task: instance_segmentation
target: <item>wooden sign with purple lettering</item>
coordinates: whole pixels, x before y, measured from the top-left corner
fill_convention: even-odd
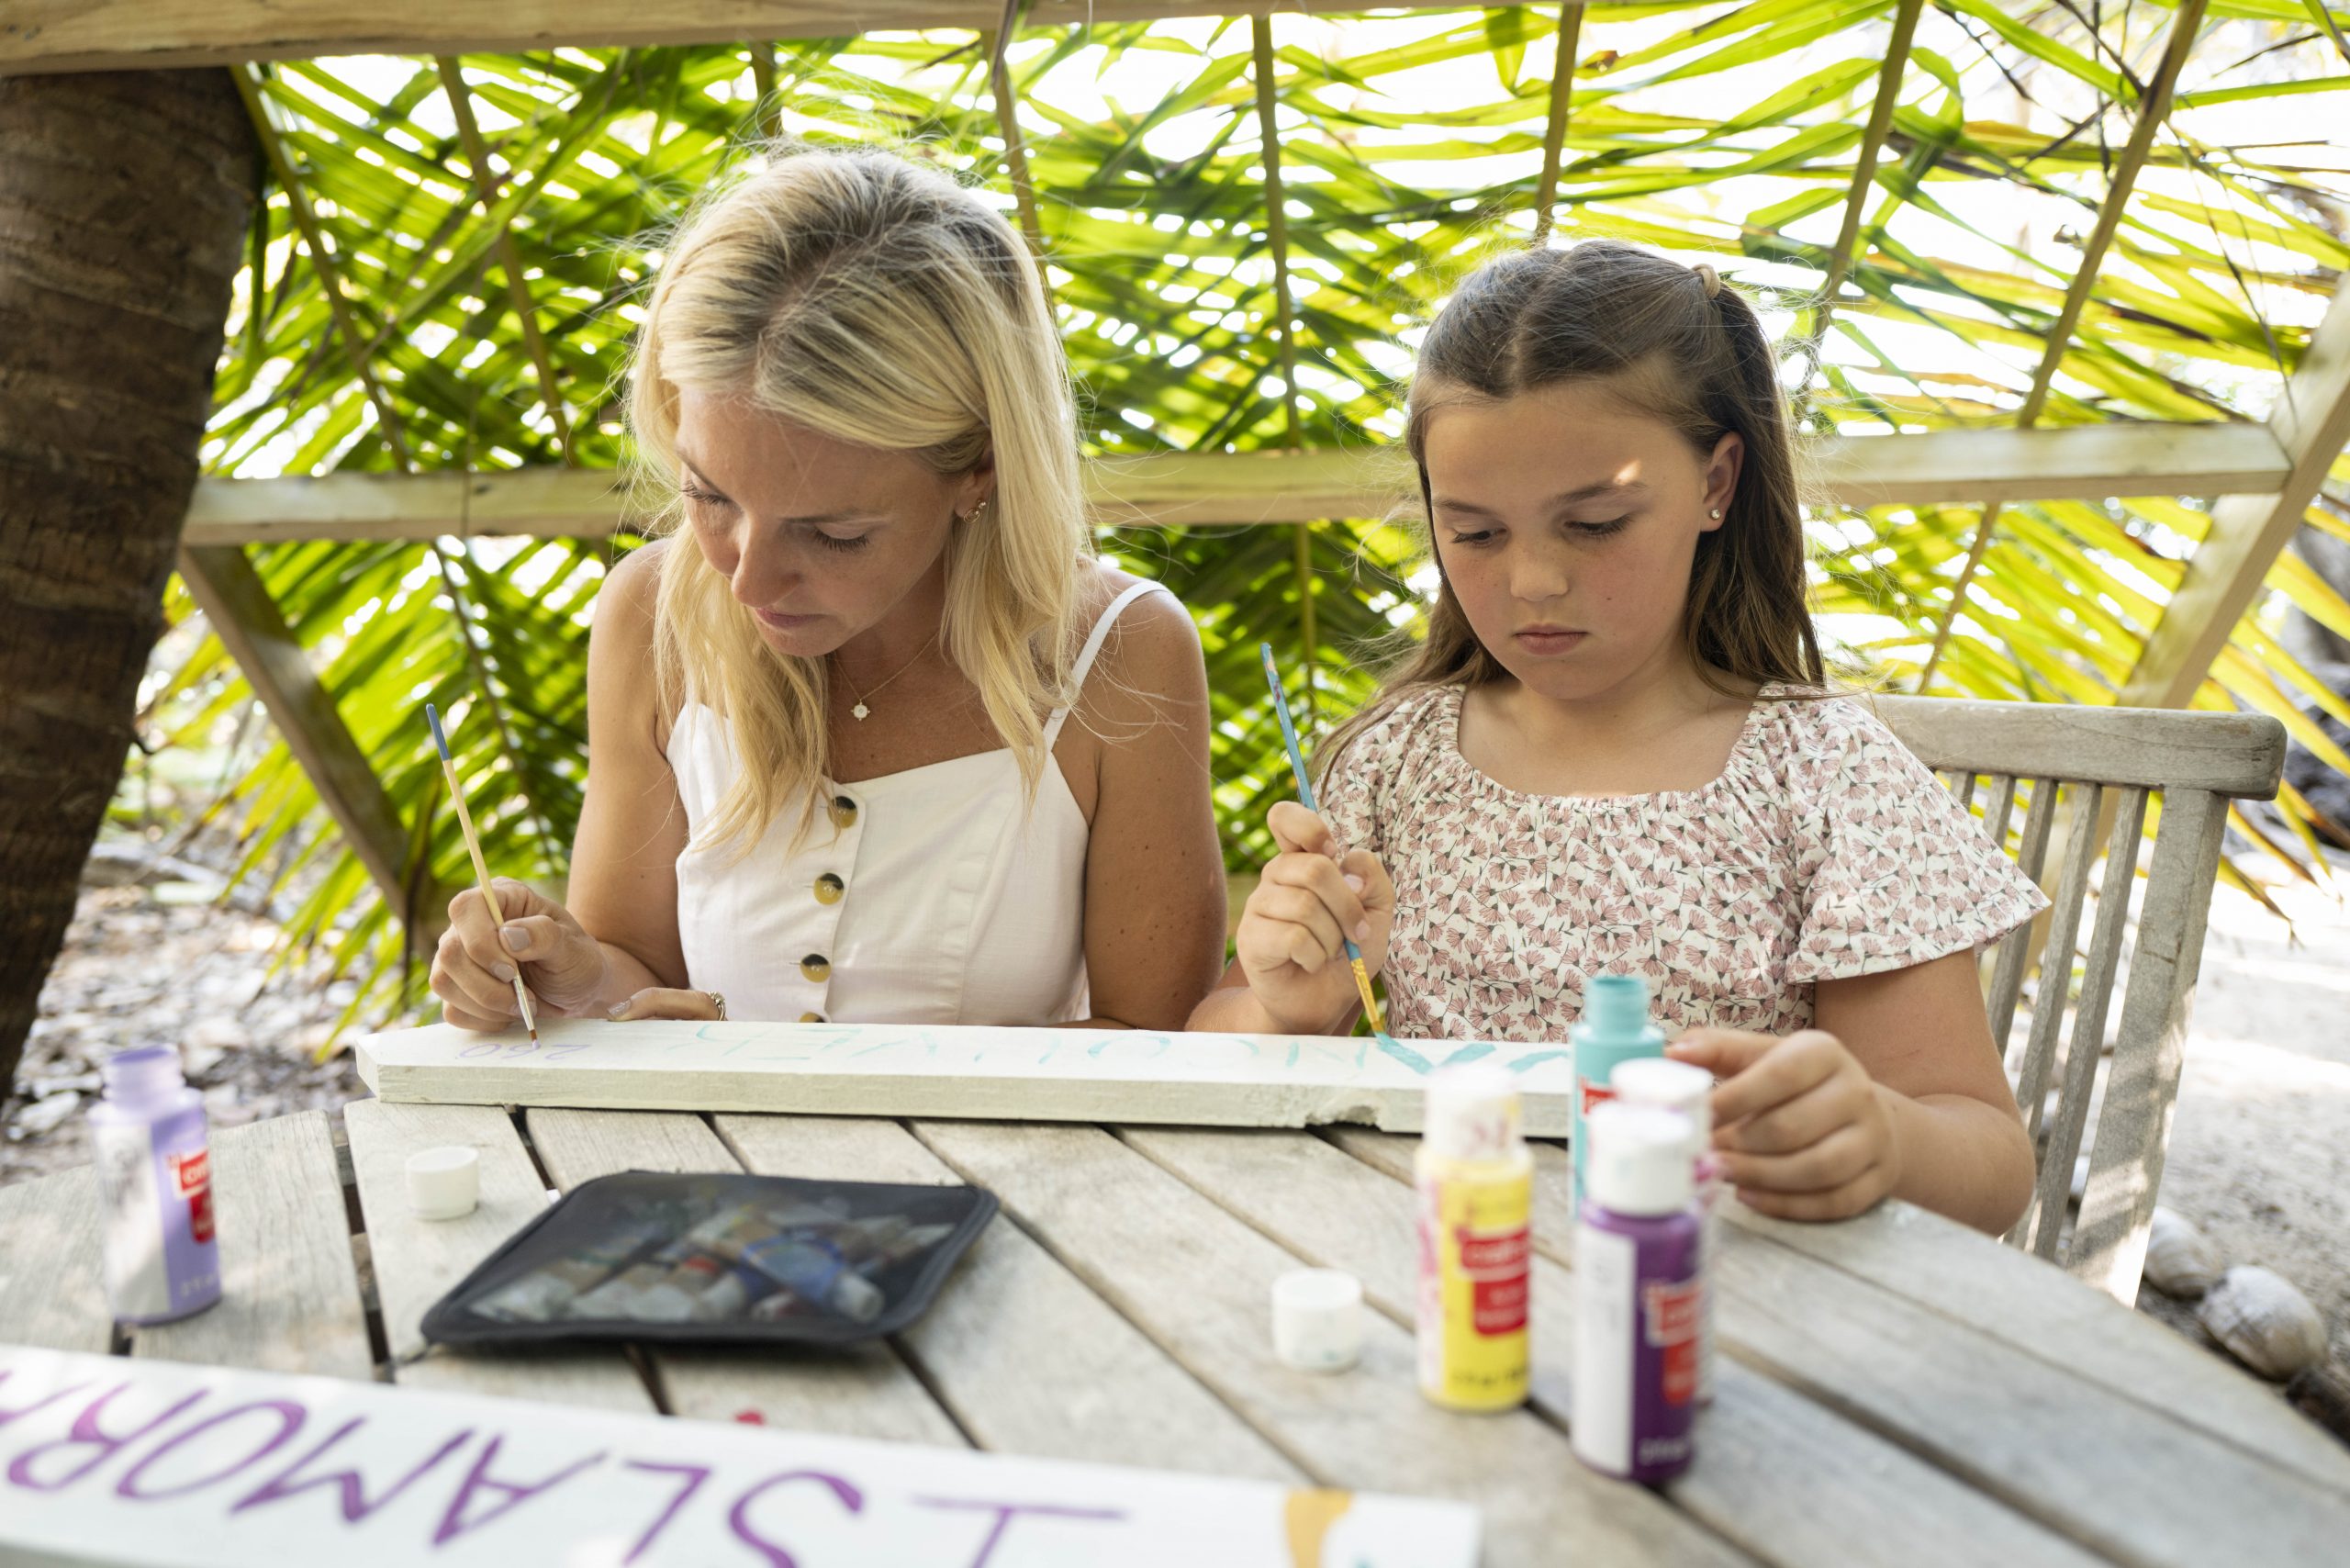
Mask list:
[[[542,1038],[469,1033],[443,1025],[370,1036],[356,1044],[361,1077],[386,1102],[1285,1127],[1354,1122],[1403,1132],[1418,1131],[1427,1073],[1449,1061],[1488,1060],[1518,1074],[1528,1135],[1567,1136],[1571,1059],[1564,1047],[1538,1044],[1381,1042],[1370,1038],[882,1025],[542,1021]]]
[[[194,1568],[332,1562],[337,1568],[546,1564],[575,1568],[783,1568],[886,1563],[912,1568],[1472,1568],[1481,1533],[1475,1510],[1460,1505],[1019,1458],[395,1388],[386,1385],[0,1346],[0,1560]]]

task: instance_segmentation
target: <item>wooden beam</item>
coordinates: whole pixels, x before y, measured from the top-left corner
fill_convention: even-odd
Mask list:
[[[2282,483],[2289,465],[2272,432],[2260,423],[2237,421],[2200,423],[2120,422],[2039,431],[1998,428],[1941,431],[1902,435],[1813,438],[1806,448],[1810,465],[1828,498],[1842,505],[1946,504],[1976,498],[1995,486],[2012,499],[2087,499],[2132,496],[2213,496],[2238,489],[2270,490]]]
[[[1578,58],[1580,30],[1585,7],[1580,0],[1562,0],[1558,21],[1550,99],[1546,123],[1543,162],[1536,191],[1534,244],[1543,244],[1552,231],[1558,179],[1563,162],[1565,140],[1572,113],[1572,95]]]
[[[12,0],[0,10],[0,74],[229,65],[248,61],[365,53],[420,55],[512,52],[547,49],[727,43],[916,28],[991,29],[1001,22],[1001,0],[865,0],[846,9],[833,0],[671,0],[655,6],[639,0],[507,0],[494,6],[471,0],[416,0],[398,7],[357,7],[343,0],[176,0],[168,6],[95,3],[91,0]],[[1024,25],[1038,27],[1192,17],[1241,16],[1274,9],[1273,0],[1033,0]],[[1349,16],[1365,6],[1318,0],[1282,0],[1281,10]]]
[[[2246,422],[2182,425],[2121,424],[2027,432],[2002,429],[1811,440],[1807,454],[1823,499],[1852,507],[1944,502],[1980,494],[1987,479],[2039,499],[2220,494],[2275,489],[2291,468],[2268,426]],[[199,480],[183,540],[198,545],[224,545],[312,539],[343,540],[487,536],[601,536],[632,521],[622,474],[541,466],[501,472]],[[1083,472],[1098,526],[1235,526],[1384,515],[1414,489],[1400,449],[1176,454],[1088,459]]]
[[[241,549],[184,544],[178,560],[182,576],[215,633],[232,655],[330,814],[396,914],[406,917],[408,846],[406,828],[280,610]]]
[[[2273,494],[2225,494],[2212,509],[2210,525],[2118,700],[2124,705],[2180,708],[2189,703],[2279,554],[2299,531],[2326,476],[2350,442],[2350,279],[2341,285],[2284,391],[2269,427],[2290,466]]]

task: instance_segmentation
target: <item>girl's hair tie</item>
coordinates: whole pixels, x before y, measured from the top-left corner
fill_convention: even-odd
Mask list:
[[[1716,270],[1711,264],[1700,262],[1692,267],[1703,285],[1707,297],[1710,301],[1718,296],[1721,286],[1720,279]]]

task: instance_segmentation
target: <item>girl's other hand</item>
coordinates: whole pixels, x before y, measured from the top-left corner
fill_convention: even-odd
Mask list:
[[[466,889],[452,898],[449,927],[440,940],[430,974],[431,989],[443,1002],[445,1023],[479,1032],[505,1030],[519,1023],[519,1009],[511,983],[518,972],[542,1012],[561,1014],[601,1010],[594,1005],[606,980],[607,960],[599,945],[564,907],[512,879],[498,878],[493,883],[504,924],[494,920],[479,889]]]
[[[1394,888],[1386,872],[1366,849],[1344,850],[1321,818],[1293,801],[1275,804],[1267,822],[1281,851],[1268,865],[1246,905],[1236,936],[1236,955],[1253,993],[1279,1028],[1293,1033],[1325,1033],[1334,1028],[1356,1002],[1357,991],[1343,944],[1349,937],[1360,946],[1369,973],[1376,975],[1383,964],[1394,908]]]
[[[1783,1037],[1722,1029],[1698,1029],[1668,1046],[1668,1056],[1707,1069],[1719,1080],[1713,1094],[1714,1148],[1740,1200],[1760,1213],[1794,1220],[1839,1220],[1863,1213],[1893,1191],[1900,1176],[1901,1148],[1885,1091],[1836,1036],[1815,1029]]]

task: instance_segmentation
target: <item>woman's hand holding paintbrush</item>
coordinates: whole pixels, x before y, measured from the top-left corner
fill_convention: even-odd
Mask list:
[[[459,1027],[488,1032],[511,1027],[520,1018],[511,982],[517,976],[530,990],[541,1015],[588,1016],[617,1021],[718,1018],[716,1001],[707,991],[648,987],[631,991],[608,950],[585,930],[568,910],[515,880],[500,878],[490,884],[502,921],[494,915],[480,890],[464,890],[450,904],[451,924],[434,958],[433,991],[442,997],[445,1021]]]
[[[506,1028],[520,1019],[536,1039],[536,1013],[543,1009],[563,1012],[597,997],[605,983],[606,959],[601,948],[565,909],[512,879],[489,878],[456,767],[436,709],[428,702],[424,711],[479,886],[461,893],[451,902],[451,924],[435,952],[431,988],[442,996],[448,1023],[482,1031]]]
[[[492,884],[497,914],[480,889],[466,889],[451,902],[451,926],[442,935],[433,964],[433,991],[442,997],[447,1023],[476,1031],[509,1028],[521,1020],[512,983],[518,979],[528,987],[541,1014],[604,1016],[608,962],[600,946],[565,909],[514,879],[498,878]]]

